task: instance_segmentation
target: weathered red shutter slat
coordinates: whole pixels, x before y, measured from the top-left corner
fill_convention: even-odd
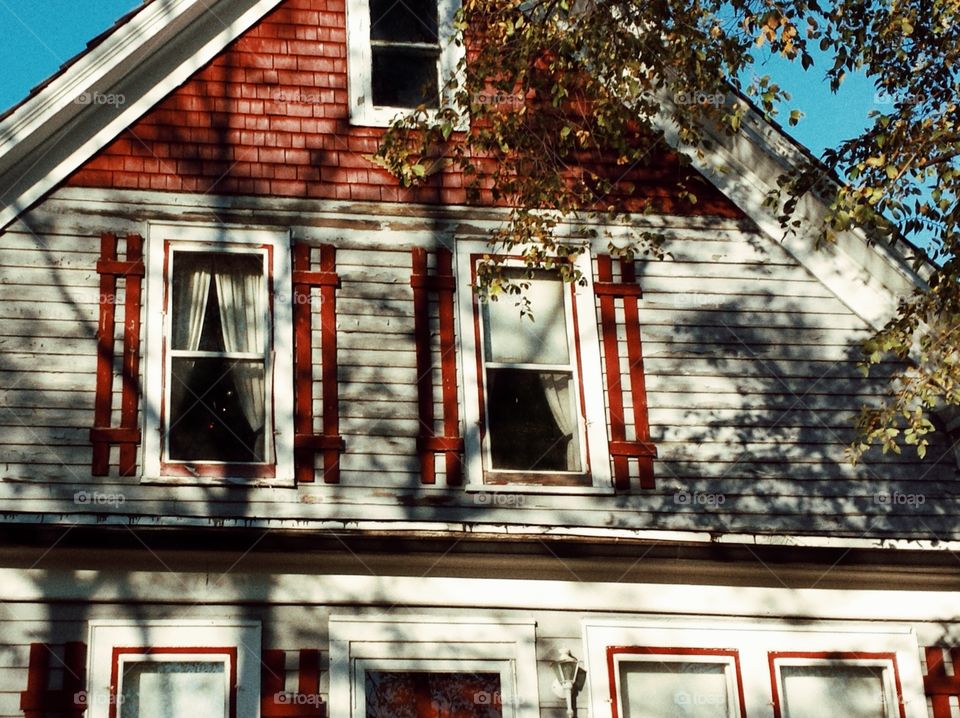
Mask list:
[[[460,431],[456,369],[456,347],[454,321],[454,305],[455,279],[453,274],[452,251],[443,247],[436,251],[436,274],[430,275],[428,271],[428,251],[423,248],[413,248],[412,253],[413,271],[411,277],[414,302],[414,331],[417,371],[418,410],[420,429],[417,445],[421,468],[421,483],[436,484],[435,457],[437,453],[444,453],[446,482],[453,487],[462,483],[462,464],[463,442]],[[430,291],[437,293],[440,348],[441,390],[443,413],[443,436],[436,436],[432,377],[434,364],[430,333],[429,296]]]
[[[120,445],[119,471],[122,476],[135,475],[137,447],[141,440],[138,417],[141,391],[139,376],[142,291],[144,272],[142,237],[129,234],[126,240],[126,261],[118,261],[116,235],[105,232],[101,237],[101,257],[97,265],[100,281],[99,314],[97,341],[97,370],[94,424],[90,434],[93,447],[92,472],[94,476],[108,475],[111,445]],[[121,413],[119,427],[112,427],[112,407],[115,317],[118,277],[125,278]]]
[[[52,647],[43,643],[31,643],[30,649],[27,684],[27,689],[20,694],[20,707],[26,718],[43,718],[44,714],[55,713],[62,714],[67,718],[81,718],[86,708],[86,703],[79,694],[85,690],[86,682],[85,668],[86,664],[86,645],[81,642],[70,642],[65,644],[64,651],[62,688],[54,690],[48,688],[51,660],[54,656]]]
[[[951,718],[950,698],[960,696],[960,649],[949,649],[953,670],[953,675],[948,675],[944,663],[944,649],[940,647],[925,647],[925,657],[928,671],[924,677],[925,694],[931,698],[931,704],[934,718]]]
[[[324,459],[324,482],[330,484],[339,483],[339,457],[346,447],[339,433],[339,412],[336,314],[336,290],[341,282],[335,271],[336,259],[335,247],[327,245],[320,246],[320,271],[311,271],[311,246],[299,242],[293,248],[293,302],[295,402],[295,475],[298,483],[309,483],[315,480],[315,453],[322,452]],[[313,394],[312,287],[319,287],[321,306],[321,383],[323,396],[322,411],[323,434],[314,434]]]
[[[648,489],[656,487],[652,460],[656,457],[656,449],[650,441],[648,413],[639,318],[638,298],[642,297],[642,290],[636,283],[635,269],[632,260],[620,259],[621,282],[613,282],[612,258],[608,255],[598,255],[598,274],[594,289],[600,305],[600,320],[610,416],[610,451],[613,461],[614,485],[619,490],[629,490],[629,460],[636,459],[639,465],[640,488]],[[623,402],[623,390],[621,374],[615,302],[618,298],[623,302],[632,405],[632,417],[635,436],[635,441],[626,441],[626,420]]]
[[[264,650],[261,659],[261,718],[323,718],[326,714],[326,704],[321,702],[319,692],[319,651],[315,649],[304,649],[299,652],[298,694],[293,697],[285,692],[285,650]]]

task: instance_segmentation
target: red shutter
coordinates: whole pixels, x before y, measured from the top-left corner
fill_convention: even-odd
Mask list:
[[[418,413],[420,425],[417,447],[421,465],[421,481],[425,484],[436,483],[435,458],[439,452],[445,456],[446,485],[457,486],[462,482],[462,464],[463,442],[460,431],[456,369],[456,351],[454,325],[454,302],[455,280],[452,267],[452,251],[443,247],[436,251],[436,274],[430,275],[428,271],[428,251],[422,248],[414,248],[412,252],[413,270],[410,283],[413,288],[418,402]],[[436,433],[433,382],[434,353],[431,341],[429,307],[429,292],[436,292],[438,304],[443,432],[439,437]]]
[[[295,470],[297,483],[309,483],[315,480],[315,454],[320,451],[323,455],[325,484],[339,483],[339,458],[346,445],[339,433],[339,413],[336,318],[336,290],[341,282],[335,271],[336,257],[334,246],[324,245],[320,247],[320,271],[312,271],[311,247],[303,242],[294,245],[293,264],[293,299],[295,402]],[[322,434],[314,433],[313,395],[312,287],[319,287],[320,306],[322,413]]]
[[[323,718],[326,713],[326,704],[321,701],[319,693],[319,651],[314,649],[304,649],[299,652],[298,694],[292,695],[285,691],[285,652],[281,650],[264,650],[262,657],[261,713],[262,718]]]
[[[933,718],[951,718],[952,714],[950,706],[951,698],[960,698],[960,649],[954,648],[949,649],[949,656],[951,661],[952,675],[948,675],[944,663],[944,649],[940,647],[926,647],[925,652],[927,668],[927,673],[924,677],[925,694],[931,699]]]
[[[67,718],[81,718],[87,707],[84,692],[86,688],[86,645],[81,642],[66,643],[63,660],[56,658],[52,646],[42,643],[31,643],[30,648],[27,689],[20,694],[20,707],[26,718],[41,718],[50,713],[60,714]],[[54,690],[48,688],[51,666],[62,668],[63,673],[62,688]]]
[[[142,238],[138,235],[129,235],[126,239],[126,261],[119,260],[117,254],[117,241],[115,235],[106,233],[101,236],[101,257],[97,264],[100,281],[97,370],[94,424],[91,434],[93,449],[92,473],[95,477],[109,474],[110,450],[113,445],[120,445],[119,472],[123,477],[136,474],[136,456],[141,437],[138,420],[140,393],[139,362],[140,354],[140,322],[144,266],[142,252]],[[113,427],[112,417],[115,311],[118,278],[124,278],[124,312],[121,413],[119,427]]]
[[[621,280],[618,284],[613,281],[612,260],[609,255],[599,255],[598,260],[598,281],[594,283],[595,294],[599,298],[602,336],[610,416],[610,451],[613,461],[615,488],[625,490],[629,489],[629,461],[636,458],[639,465],[640,487],[646,489],[654,488],[653,460],[658,452],[650,440],[638,303],[643,291],[637,283],[633,260],[619,259]],[[632,441],[626,441],[626,419],[624,409],[620,350],[617,335],[616,306],[614,302],[619,299],[623,305],[632,406],[632,420],[636,438]]]

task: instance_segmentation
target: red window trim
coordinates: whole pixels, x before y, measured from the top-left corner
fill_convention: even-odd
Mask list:
[[[493,470],[483,467],[483,484],[496,486],[502,485],[571,486],[579,487],[592,485],[590,446],[586,436],[586,415],[579,329],[579,318],[576,307],[575,287],[571,285],[569,289],[572,313],[576,369],[579,399],[579,425],[584,434],[584,471],[564,473],[501,470]],[[472,301],[472,312],[476,354],[478,394],[478,412],[481,454],[482,454],[487,428],[485,417],[483,355],[484,348],[480,323],[480,302],[475,294]],[[476,269],[478,261],[491,255],[474,253],[470,255],[471,284],[476,287],[477,277]],[[496,259],[524,261],[523,256],[513,255],[499,255]],[[481,467],[484,459],[481,455]]]
[[[331,245],[320,245],[320,270],[311,270],[311,245],[299,241],[293,247],[293,269],[292,273],[294,342],[294,453],[296,483],[311,483],[315,481],[315,453],[323,453],[323,478],[325,484],[338,484],[340,477],[340,455],[345,451],[345,443],[339,432],[339,402],[336,317],[336,291],[340,286],[340,279],[336,271],[336,249]],[[314,286],[319,288],[321,305],[321,342],[322,434],[314,433],[313,388],[312,304],[310,300]]]
[[[718,656],[731,658],[734,665],[735,675],[740,713],[740,718],[747,718],[744,691],[738,651],[733,649],[702,648],[696,647],[660,647],[638,646],[608,646],[607,651],[607,664],[611,703],[612,718],[619,718],[618,711],[618,702],[616,664],[615,659],[616,655],[655,655],[702,656]]]
[[[776,670],[776,660],[785,658],[790,659],[794,658],[820,660],[866,660],[889,661],[893,668],[896,695],[900,718],[906,718],[899,671],[895,653],[891,652],[768,652],[768,663],[770,675],[772,699],[774,718],[782,718],[782,712]]]
[[[613,282],[612,259],[610,255],[602,254],[597,257],[597,280],[594,284],[594,291],[600,305],[600,320],[609,406],[610,426],[610,454],[613,460],[614,484],[618,490],[630,490],[629,461],[636,458],[639,468],[640,489],[655,489],[655,478],[653,462],[657,455],[656,448],[650,439],[647,399],[638,303],[643,291],[638,284],[633,259],[619,259],[621,279],[619,283]],[[615,304],[616,298],[623,302],[632,405],[632,418],[636,437],[635,441],[627,441]]]
[[[27,689],[20,693],[20,708],[24,713],[25,718],[41,718],[50,713],[62,714],[67,718],[81,718],[88,707],[83,695],[86,688],[86,645],[81,642],[69,642],[64,645],[64,656],[62,661],[63,675],[62,689],[48,689],[51,660],[54,656],[53,647],[44,643],[31,643],[28,668]]]
[[[162,435],[159,448],[161,456],[160,471],[163,476],[190,478],[202,477],[211,478],[258,478],[271,479],[276,477],[276,444],[272,446],[273,462],[251,463],[171,461],[164,458],[167,448],[166,428],[168,367],[167,362],[167,328],[165,319],[161,359],[163,369],[160,408],[160,426]],[[266,254],[266,273],[268,308],[270,319],[270,346],[274,345],[273,301],[274,291],[274,268],[273,245],[231,245],[247,250],[261,250]],[[170,264],[172,251],[186,243],[180,240],[165,240],[164,245],[163,282],[163,297],[164,317],[170,316],[168,312],[170,297]],[[271,429],[276,427],[275,385],[270,392],[270,409]],[[202,241],[188,244],[195,246],[210,245],[210,252],[215,253],[220,245]],[[275,439],[275,431],[266,432],[264,442]],[[265,381],[272,381],[273,371],[265,372]]]
[[[120,446],[118,470],[121,476],[132,476],[136,474],[137,449],[142,437],[138,421],[140,390],[139,366],[142,293],[142,281],[145,274],[142,236],[133,233],[126,237],[126,261],[118,260],[116,234],[104,232],[101,236],[101,256],[95,268],[100,275],[97,344],[97,359],[94,422],[90,435],[93,450],[91,472],[93,476],[105,476],[109,474],[111,446]],[[125,278],[120,427],[112,427],[112,416],[115,346],[117,283],[120,277]]]
[[[194,647],[176,646],[174,647],[114,647],[112,651],[111,666],[109,713],[108,718],[117,718],[117,707],[119,703],[118,693],[120,689],[119,680],[119,665],[120,657],[127,654],[136,655],[223,655],[227,657],[229,665],[229,675],[228,718],[237,718],[237,650],[236,646],[222,647]]]
[[[419,430],[417,446],[421,469],[421,483],[431,485],[436,483],[435,458],[437,454],[444,454],[446,482],[448,486],[458,486],[462,483],[464,442],[460,434],[454,317],[455,277],[453,273],[453,252],[445,247],[436,249],[436,272],[432,276],[428,270],[428,251],[424,248],[413,248],[412,253],[412,272],[410,282],[413,290],[414,310],[414,333],[416,353]],[[438,302],[443,436],[436,435],[432,377],[433,363],[429,321],[429,292],[436,293]]]

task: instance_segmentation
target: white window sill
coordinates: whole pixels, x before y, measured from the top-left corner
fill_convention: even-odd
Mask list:
[[[547,495],[615,495],[616,491],[614,487],[594,486],[567,486],[520,484],[466,484],[463,489],[468,493],[507,493],[514,494],[518,493]]]

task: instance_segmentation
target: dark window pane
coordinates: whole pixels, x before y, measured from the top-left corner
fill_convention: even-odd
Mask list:
[[[233,360],[217,358],[173,358],[172,363],[172,377],[169,428],[169,459],[177,461],[212,461],[246,463],[264,462],[264,387],[262,362]]]
[[[373,104],[377,106],[412,108],[422,104],[432,108],[439,107],[438,70],[439,49],[435,52],[398,48],[373,48],[373,66],[372,70]]]
[[[372,40],[400,42],[438,43],[437,4],[436,0],[370,0],[370,32]]]
[[[525,471],[581,471],[578,441],[579,432],[578,428],[579,414],[575,405],[571,374],[519,369],[487,369],[487,423],[493,469]],[[566,425],[566,430],[561,429],[561,423]]]
[[[367,671],[365,678],[366,718],[502,718],[502,709],[500,675],[496,673],[398,671]]]

